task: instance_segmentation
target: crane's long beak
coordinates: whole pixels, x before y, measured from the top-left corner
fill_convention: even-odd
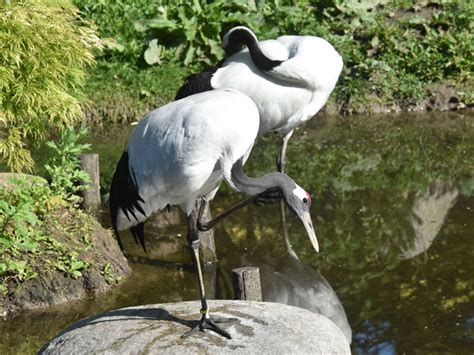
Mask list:
[[[299,216],[302,222],[310,240],[316,252],[319,252],[319,246],[313,226],[311,218],[309,212],[303,212],[303,214]]]

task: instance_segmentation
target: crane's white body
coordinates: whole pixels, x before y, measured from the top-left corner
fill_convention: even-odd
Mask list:
[[[258,107],[260,118],[259,135],[272,131],[276,131],[286,136],[296,127],[314,116],[324,105],[335,86],[343,66],[342,58],[330,43],[321,38],[312,36],[282,36],[274,40],[266,40],[258,42],[260,49],[269,59],[284,61],[280,64],[267,72],[260,71],[253,62],[247,49],[233,55],[226,60],[221,68],[216,71],[212,77],[211,84],[214,89],[231,88],[239,91],[250,97]]]
[[[188,216],[195,206],[197,198],[203,196],[212,200],[223,177],[237,191],[230,178],[233,164],[242,157],[247,158],[258,132],[259,124],[259,116],[257,108],[252,100],[245,95],[235,90],[226,89],[201,93],[170,103],[151,112],[138,123],[131,135],[126,150],[129,157],[130,176],[135,180],[139,194],[145,202],[139,202],[146,215],[137,213],[135,218],[127,218],[119,208],[117,218],[117,230],[127,229],[143,221],[152,213],[169,205],[179,205]]]

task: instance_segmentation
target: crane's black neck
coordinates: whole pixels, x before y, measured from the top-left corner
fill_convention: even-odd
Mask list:
[[[261,50],[259,46],[255,36],[249,29],[245,28],[239,28],[231,32],[228,39],[228,43],[225,49],[227,58],[228,57],[240,51],[245,44],[248,47],[252,60],[259,70],[266,71],[270,70],[282,63],[282,61],[276,60],[272,60],[265,56]]]

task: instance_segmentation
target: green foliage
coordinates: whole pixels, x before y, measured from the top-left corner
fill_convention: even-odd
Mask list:
[[[148,32],[153,29],[159,43],[164,38],[164,43],[169,42],[171,46],[176,46],[176,55],[186,65],[196,61],[201,61],[207,64],[215,63],[224,53],[220,45],[220,35],[223,29],[231,27],[231,24],[240,23],[250,24],[248,14],[255,10],[255,6],[249,1],[235,1],[218,0],[207,3],[195,0],[193,1],[179,1],[170,3],[162,8],[157,18],[136,22],[135,27],[139,32]],[[159,50],[157,46],[155,53]],[[168,40],[172,38],[172,43]]]
[[[339,101],[345,104],[345,111],[363,111],[369,100],[385,104],[395,103],[403,107],[414,105],[423,98],[429,95],[429,84],[439,82],[455,82],[458,96],[466,103],[471,103],[473,99],[471,92],[473,83],[472,79],[473,63],[468,59],[474,54],[474,39],[473,30],[474,8],[471,2],[459,0],[447,2],[439,1],[427,3],[407,2],[398,4],[386,1],[344,2],[334,1],[334,7],[325,7],[322,20],[317,33],[331,41],[341,52],[345,62],[345,69],[336,90]]]
[[[64,219],[66,215],[65,211],[69,209],[69,213],[73,214],[78,227],[87,229],[89,217],[75,209],[70,209],[70,204],[61,196],[54,193],[47,184],[37,183],[24,179],[18,179],[13,182],[14,187],[0,187],[0,252],[2,256],[0,264],[0,293],[13,292],[23,282],[36,277],[41,273],[55,270],[64,272],[72,277],[77,277],[81,276],[80,270],[86,270],[90,265],[86,262],[78,259],[78,251],[84,251],[88,248],[88,244],[77,241],[67,243],[67,237],[63,240],[59,240],[52,236],[52,230],[57,229],[61,230],[63,235],[68,235],[72,233]]]
[[[60,256],[55,264],[57,270],[70,274],[73,278],[77,278],[82,276],[81,270],[87,269],[90,265],[89,263],[82,260],[77,260],[78,256],[78,252],[73,251],[66,255]]]
[[[222,33],[238,23],[251,27],[260,39],[274,38],[282,34],[315,35],[328,39],[344,57],[345,66],[334,95],[338,108],[345,112],[364,112],[377,105],[411,108],[431,95],[433,82],[454,85],[460,107],[473,102],[472,60],[474,43],[473,34],[474,4],[465,0],[420,2],[375,0],[355,1],[327,0],[299,1],[286,0],[250,1],[171,1],[165,0],[148,2],[104,1],[78,0],[77,3],[88,19],[94,20],[98,24],[101,34],[114,40],[101,62],[101,68],[95,73],[106,72],[95,77],[113,77],[121,82],[120,70],[109,70],[119,62],[132,77],[131,83],[136,89],[131,101],[142,108],[141,101],[151,102],[149,96],[136,93],[157,93],[159,103],[172,100],[184,74],[198,71],[202,66],[215,63],[223,57],[220,47]],[[155,72],[150,72],[147,63],[165,70],[168,66],[173,73],[178,63],[188,65],[175,80],[168,80],[161,76],[152,81],[143,78],[153,76]],[[123,84],[126,95],[132,95]],[[114,96],[114,92],[110,91],[104,95]]]
[[[84,138],[87,134],[87,131],[84,127],[77,132],[70,128],[66,128],[61,134],[59,142],[49,141],[46,143],[50,150],[49,159],[45,168],[51,180],[50,187],[53,193],[62,196],[76,207],[81,200],[77,193],[85,188],[85,184],[91,181],[88,174],[81,169],[79,156],[83,153],[90,149],[90,144],[82,144],[77,141]]]
[[[84,98],[81,91],[85,80],[85,68],[94,62],[93,49],[100,48],[100,42],[94,31],[79,18],[77,9],[65,1],[13,0],[0,3],[0,92],[0,154],[8,167],[16,172],[25,169],[32,170],[33,163],[28,146],[29,142],[42,140],[54,129],[61,130],[85,119],[80,104]]]
[[[79,155],[89,148],[88,144],[78,143],[88,132],[84,129],[76,132],[68,128],[62,132],[58,142],[50,141],[46,143],[50,149],[49,160],[45,167],[51,178],[50,184],[23,179],[13,181],[13,187],[0,187],[0,254],[2,258],[0,264],[0,292],[5,293],[11,291],[23,282],[37,277],[40,272],[56,270],[67,274],[74,278],[82,276],[81,271],[88,269],[92,264],[80,258],[80,253],[85,252],[93,247],[87,235],[90,224],[89,217],[75,208],[80,200],[76,193],[81,189],[80,182],[89,180],[88,175],[80,169]],[[77,230],[81,230],[82,238],[71,242],[72,236]],[[64,219],[73,214],[73,219]]]
[[[86,18],[96,23],[98,27],[99,34],[102,38],[106,38],[105,46],[103,54],[108,60],[132,63],[136,63],[142,55],[147,36],[145,33],[141,33],[135,30],[134,23],[139,20],[151,19],[161,10],[163,1],[159,0],[137,0],[133,1],[123,0],[75,0],[75,4]]]
[[[115,285],[119,283],[122,279],[122,277],[117,277],[114,271],[112,264],[108,263],[106,263],[102,268],[101,273],[104,277],[106,279],[107,283],[111,285]]]

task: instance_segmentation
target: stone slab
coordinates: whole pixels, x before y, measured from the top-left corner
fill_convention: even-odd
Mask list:
[[[74,324],[48,343],[40,350],[39,354],[197,354],[350,354],[349,344],[338,327],[325,317],[300,308],[275,303],[225,300],[211,300],[209,303],[211,316],[233,318],[237,320],[222,325],[232,336],[231,340],[222,337],[211,331],[197,332],[186,339],[180,336],[195,325],[199,316],[200,302],[196,301],[150,305],[120,309],[84,319]]]

